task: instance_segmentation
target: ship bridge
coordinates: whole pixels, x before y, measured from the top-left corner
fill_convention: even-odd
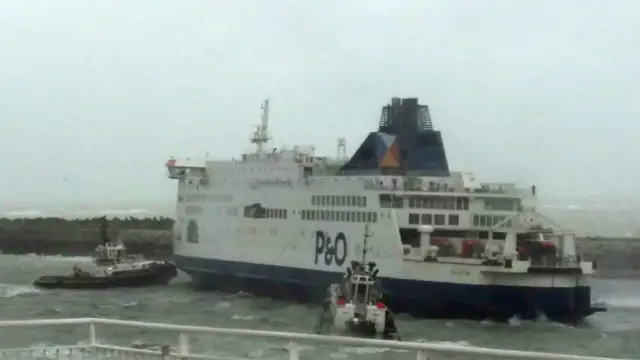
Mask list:
[[[441,134],[433,129],[430,113],[427,105],[419,105],[417,98],[393,98],[390,105],[383,106],[378,131],[370,133],[351,158],[340,170],[340,175],[401,175],[424,176],[449,176],[450,172]]]

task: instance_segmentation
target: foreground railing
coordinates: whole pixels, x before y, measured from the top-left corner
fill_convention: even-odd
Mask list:
[[[548,360],[624,360],[610,358],[509,350],[431,343],[404,342],[370,339],[257,330],[188,326],[97,318],[79,318],[74,319],[21,320],[0,321],[0,341],[7,340],[9,336],[15,336],[15,343],[24,338],[16,331],[29,329],[40,335],[48,327],[56,327],[85,326],[88,331],[84,343],[65,346],[39,346],[7,348],[0,347],[0,359],[159,359],[239,359],[228,354],[198,353],[191,346],[190,340],[194,337],[205,335],[219,337],[227,336],[236,339],[273,340],[281,343],[288,354],[281,357],[293,360],[299,360],[302,352],[304,357],[314,359],[314,350],[304,349],[300,345],[335,345],[395,350],[414,353],[417,360],[424,360],[435,355],[442,355],[446,358],[468,355],[471,359],[486,358],[533,359]],[[134,330],[131,334],[145,334],[151,329],[171,334],[174,339],[152,349],[146,349],[133,345],[124,346],[102,343],[103,337],[97,335],[97,328],[112,326],[118,327],[115,333],[126,336],[126,328]],[[55,335],[73,333],[68,330],[51,333]],[[261,356],[252,355],[243,358],[253,358]]]

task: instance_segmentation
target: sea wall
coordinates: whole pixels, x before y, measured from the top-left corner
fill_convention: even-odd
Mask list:
[[[99,218],[69,220],[58,218],[34,218],[32,219],[0,219],[0,252],[4,254],[32,254],[78,256],[87,256],[92,255],[94,250],[101,242],[101,237],[99,229]],[[172,255],[171,228],[174,221],[170,218],[161,217],[140,219],[132,218],[118,218],[110,219],[108,233],[110,238],[121,240],[127,247],[129,252],[135,254],[141,254],[148,258],[161,259],[168,258]]]
[[[599,277],[624,278],[640,278],[640,238],[630,237],[592,237],[588,238],[577,238],[577,250],[579,254],[583,254],[585,258],[596,262]]]
[[[0,219],[0,251],[4,254],[28,254],[32,253],[50,255],[83,256],[91,255],[96,246],[100,245],[99,218],[71,220],[56,218],[34,218],[32,219]],[[141,254],[150,258],[169,258],[172,253],[171,230],[174,220],[166,217],[146,218],[130,218],[115,218],[110,220],[109,237],[123,241],[131,253]],[[591,237],[577,239],[578,252],[584,255],[588,260],[596,260],[600,276],[609,277],[640,277],[640,238]]]

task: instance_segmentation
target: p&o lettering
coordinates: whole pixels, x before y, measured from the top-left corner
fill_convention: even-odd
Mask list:
[[[341,232],[337,233],[334,240],[322,231],[317,231],[315,239],[315,265],[322,259],[325,265],[329,266],[335,263],[338,266],[342,266],[347,258],[348,249],[346,236]]]

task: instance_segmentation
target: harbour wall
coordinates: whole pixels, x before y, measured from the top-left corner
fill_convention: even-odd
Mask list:
[[[31,254],[77,256],[90,256],[101,241],[99,229],[99,218],[70,220],[59,218],[44,218],[10,219],[0,218],[0,253],[5,254]],[[109,223],[109,238],[120,240],[126,245],[130,253],[139,254],[149,258],[160,259],[170,258],[172,254],[171,230],[174,220],[168,217],[142,218],[112,218]],[[612,237],[602,237],[577,238],[578,251],[587,259],[596,261],[600,277],[640,277],[640,238]]]
[[[100,230],[100,218],[69,220],[61,218],[44,218],[12,219],[0,218],[0,253],[17,255],[28,254],[75,256],[91,256],[96,248],[102,241]],[[171,257],[172,253],[171,229],[174,221],[170,218],[162,217],[137,219],[133,218],[114,218],[109,220],[108,238],[122,241],[127,247],[129,253],[142,255],[151,259],[167,259]]]

